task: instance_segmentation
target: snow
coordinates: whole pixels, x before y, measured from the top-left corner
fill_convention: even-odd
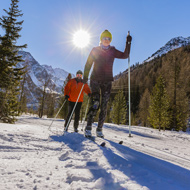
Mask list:
[[[0,123],[0,190],[15,189],[31,189],[35,190],[39,189],[82,190],[122,190],[126,189],[131,190],[188,190],[190,186],[190,133],[169,131],[159,132],[158,130],[136,126],[132,126],[132,137],[129,137],[128,126],[111,124],[105,124],[103,131],[106,139],[95,138],[95,142],[84,137],[81,130],[84,125],[80,122],[79,133],[73,133],[73,123],[71,122],[68,133],[61,137],[65,120],[60,119],[56,119],[49,129],[52,119],[45,118],[39,119],[38,117],[27,115],[19,116],[16,124],[8,124]],[[92,134],[95,135],[96,122],[93,126]],[[99,146],[103,142],[107,142],[105,147]],[[123,141],[122,145],[117,143]]]

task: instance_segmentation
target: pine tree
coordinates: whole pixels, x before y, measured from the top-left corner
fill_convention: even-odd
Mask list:
[[[138,110],[140,99],[139,85],[135,84],[131,84],[131,85],[133,88],[131,92],[131,112],[135,115]]]
[[[108,102],[107,109],[107,113],[105,121],[107,123],[111,123],[111,109],[113,102],[114,101],[110,98]]]
[[[169,99],[166,93],[165,84],[164,80],[162,76],[160,76],[157,80],[157,82],[154,88],[153,87],[153,92],[151,96],[151,100],[149,110],[150,117],[149,115],[148,119],[151,125],[155,128],[159,128],[159,132],[160,131],[162,127],[163,129],[164,130],[169,127],[170,120],[169,105]]]
[[[27,97],[25,91],[25,86],[27,78],[26,73],[27,75],[28,70],[27,66],[28,62],[24,63],[24,69],[25,67],[24,72],[25,72],[21,81],[20,82],[20,86],[19,99],[18,106],[19,106],[18,110],[18,114],[25,112],[26,114],[27,108]]]
[[[47,118],[53,118],[54,117],[55,109],[55,94],[53,93],[49,93],[47,99]]]
[[[40,83],[41,81],[41,88],[42,90],[41,95],[39,99],[39,109],[38,107],[39,114],[38,114],[41,119],[44,114],[45,107],[47,98],[48,95],[47,90],[51,85],[51,76],[46,72],[45,71],[44,76],[41,80]]]
[[[148,118],[149,114],[148,111],[147,111],[150,105],[150,94],[148,88],[147,88],[144,93],[141,99],[139,106],[139,116],[141,121],[143,125],[143,126],[147,126],[148,124]]]
[[[170,65],[169,63],[170,70],[169,74],[170,78],[168,86],[168,88],[170,95],[172,102],[171,100],[171,105],[170,105],[172,113],[172,120],[170,126],[170,128],[175,130],[177,131],[181,130],[186,131],[186,121],[188,117],[188,108],[189,110],[188,103],[188,99],[186,93],[184,83],[184,75],[185,77],[184,70],[182,73],[181,67],[181,63],[179,59],[172,56],[169,59]]]
[[[18,17],[22,16],[21,12],[18,8],[18,4],[19,0],[11,0],[11,2],[12,2],[8,11],[4,9],[4,10],[7,15],[8,16],[2,16],[2,18],[0,18],[0,26],[5,30],[5,34],[2,36],[0,36],[0,92],[0,118],[3,122],[14,123],[15,119],[15,117],[18,113],[18,98],[17,98],[19,91],[19,84],[23,74],[23,68],[18,68],[17,66],[18,62],[22,62],[21,56],[18,56],[18,53],[19,49],[24,48],[26,47],[26,43],[25,45],[19,45],[21,46],[16,45],[17,41],[20,36],[19,33],[22,29],[21,24],[22,26],[23,21],[17,21]]]
[[[117,95],[115,97],[113,103],[112,111],[111,112],[112,122],[118,124],[126,124],[126,118],[127,110],[126,101],[124,96],[123,91],[119,91]]]
[[[65,81],[64,82],[62,89],[62,95],[60,99],[59,108],[60,110],[60,108],[63,104],[65,100],[64,93],[64,89],[66,85],[68,82],[72,77],[71,73],[69,73]],[[64,106],[61,110],[59,116],[62,118],[66,119],[68,112],[68,100],[64,105]]]

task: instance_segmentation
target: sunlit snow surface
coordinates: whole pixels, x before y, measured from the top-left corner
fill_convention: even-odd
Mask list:
[[[132,126],[132,137],[128,137],[128,126],[109,124],[104,124],[104,131],[105,139],[96,138],[95,142],[85,138],[81,130],[83,126],[80,122],[79,133],[73,133],[73,123],[71,123],[67,134],[60,136],[63,132],[64,120],[58,119],[54,121],[49,131],[48,129],[53,119],[41,118],[34,116],[25,115],[18,118],[17,124],[6,124],[0,123],[0,190],[24,189],[41,190],[45,189],[76,190],[122,190],[126,189],[133,190],[188,190],[190,186],[190,134],[181,132],[172,132],[168,131],[164,132],[153,129],[135,126]],[[92,134],[95,135],[96,124],[93,124]],[[99,146],[104,140],[106,143],[106,147]],[[122,140],[123,146],[117,143]]]

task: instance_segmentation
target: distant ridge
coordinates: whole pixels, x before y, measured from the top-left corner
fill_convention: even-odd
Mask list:
[[[143,63],[148,62],[152,60],[157,57],[167,53],[168,52],[181,47],[184,46],[190,45],[190,37],[185,38],[180,36],[180,37],[173,38],[169,41],[166,44],[153,54],[150,56],[152,57],[150,57],[143,62]]]

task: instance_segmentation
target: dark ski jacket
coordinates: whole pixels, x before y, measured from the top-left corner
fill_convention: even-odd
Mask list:
[[[130,49],[131,44],[126,43],[126,46],[124,52],[122,52],[118,50],[114,47],[112,46],[107,50],[102,49],[102,47],[101,46],[95,47],[92,49],[87,60],[84,71],[84,80],[86,80],[87,81],[90,70],[94,62],[93,70],[91,76],[91,80],[99,81],[102,82],[113,81],[113,71],[112,73],[113,67],[113,63],[115,58],[125,59],[129,57]]]

